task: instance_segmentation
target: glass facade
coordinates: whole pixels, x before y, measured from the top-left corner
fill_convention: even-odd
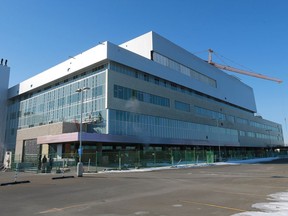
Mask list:
[[[33,127],[59,122],[80,122],[80,110],[81,99],[80,94],[76,92],[77,88],[90,87],[90,90],[83,92],[83,122],[92,122],[101,116],[102,122],[101,127],[97,128],[93,128],[92,132],[120,135],[148,137],[170,138],[192,140],[213,140],[237,143],[240,137],[248,137],[258,139],[264,139],[268,141],[281,140],[281,136],[270,135],[270,131],[282,133],[281,128],[271,126],[235,116],[211,110],[192,104],[193,99],[208,102],[212,107],[215,103],[231,110],[242,112],[241,113],[251,117],[252,113],[232,105],[227,104],[209,96],[169,81],[135,69],[114,62],[110,62],[93,69],[70,77],[36,90],[22,95],[9,101],[6,137],[7,142],[15,141],[16,134],[18,129]],[[159,106],[181,111],[202,117],[206,121],[211,123],[211,119],[233,123],[232,129],[217,123],[217,127],[209,125],[177,120],[177,114],[172,118],[166,118],[159,116],[147,115],[127,111],[111,110],[106,105],[106,89],[113,91],[113,97],[118,99],[130,101],[138,101],[149,104],[154,107]],[[175,91],[188,98],[186,102],[173,99],[170,95],[157,95],[123,86],[119,85],[107,86],[106,73],[111,70],[143,81],[143,86],[148,82],[156,86]],[[266,134],[255,131],[241,130],[234,129],[234,124],[245,125],[258,129],[266,129]]]
[[[195,106],[195,110],[197,114],[198,115],[207,117],[212,119],[216,121],[228,121],[232,123],[235,123],[243,125],[250,126],[261,129],[265,129],[265,131],[268,131],[281,132],[279,128],[270,126],[265,124],[257,123],[253,121],[249,121],[246,119],[241,118],[232,116],[210,110]],[[269,140],[280,140],[280,136],[266,135],[268,134],[241,131],[239,131],[239,135],[241,136],[245,136],[247,134],[248,137],[250,137]]]
[[[229,142],[233,143],[238,142],[238,134],[237,130],[206,125],[182,121],[154,116],[145,115],[136,113],[116,110],[109,110],[109,119],[110,117],[109,132],[112,134],[119,135],[123,135],[140,136],[144,138],[143,142],[150,137],[169,138],[182,139],[197,140],[201,140],[205,139],[222,141]]]
[[[92,70],[72,77],[63,81],[36,91],[37,92],[32,92],[10,101],[8,116],[8,129],[6,135],[8,140],[13,138],[16,134],[17,129],[33,127],[58,122],[79,122],[81,113],[80,114],[81,95],[75,90],[85,87],[90,87],[90,90],[83,92],[83,122],[94,121],[100,114],[105,122],[106,118],[106,111],[105,106],[106,100],[105,95],[107,66],[103,66],[92,69]],[[106,133],[106,127],[101,127],[101,133]]]

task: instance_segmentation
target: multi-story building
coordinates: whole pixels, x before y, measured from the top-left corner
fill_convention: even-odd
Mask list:
[[[79,147],[79,123],[83,112],[83,129],[82,138],[84,151],[116,149],[139,149],[147,147],[170,148],[191,148],[197,146],[206,146],[210,148],[217,148],[221,146],[228,148],[263,148],[279,146],[284,146],[283,134],[281,125],[259,117],[257,113],[253,89],[234,77],[218,69],[154,32],[150,32],[120,45],[116,45],[110,42],[101,43],[95,47],[65,61],[9,89],[6,137],[6,146],[11,149],[15,148],[15,153],[21,161],[21,155],[35,153],[53,151],[59,154],[65,153],[76,152]]]

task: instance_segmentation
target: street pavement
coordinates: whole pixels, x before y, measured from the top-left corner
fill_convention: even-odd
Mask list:
[[[30,216],[35,215],[52,216],[114,216],[127,215],[132,216],[141,215],[166,216],[170,215],[177,216],[208,216],[212,215],[229,216],[237,213],[256,210],[251,207],[253,203],[267,202],[267,195],[286,191],[288,180],[288,163],[285,159],[273,163],[211,166],[176,169],[172,168],[167,170],[144,172],[95,173],[85,174],[81,177],[72,178],[71,173],[64,174],[67,178],[53,180],[53,177],[61,177],[61,174],[47,174],[17,173],[17,184],[4,184],[14,182],[15,172],[0,172],[0,178],[0,191],[0,216]]]

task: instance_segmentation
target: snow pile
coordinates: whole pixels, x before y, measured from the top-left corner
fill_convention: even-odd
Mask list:
[[[269,195],[268,201],[269,200],[274,202],[260,203],[259,203],[252,205],[252,207],[257,209],[260,211],[252,211],[235,214],[232,216],[287,216],[288,214],[288,192],[279,192],[281,193],[277,193]]]
[[[188,168],[199,167],[215,166],[226,165],[230,165],[249,164],[253,164],[263,162],[271,161],[276,159],[278,158],[272,157],[270,158],[264,158],[252,159],[242,160],[230,161],[222,162],[208,163],[204,163],[184,164],[179,164],[163,166],[159,167],[141,168],[137,169],[139,168],[130,169],[132,168],[126,169],[107,169],[97,172],[100,173],[109,173],[128,172],[145,172],[161,170],[174,169]]]

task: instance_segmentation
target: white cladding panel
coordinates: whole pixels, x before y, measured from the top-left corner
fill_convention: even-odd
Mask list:
[[[166,39],[155,33],[153,35],[153,51],[157,52],[169,58],[194,70],[210,77],[217,81],[217,88],[212,88],[202,84],[196,87],[190,83],[188,87],[212,96],[227,102],[234,104],[238,106],[243,107],[254,112],[257,112],[253,89],[249,86],[243,83],[239,80],[234,77],[211,65],[180,47],[174,44]],[[187,76],[183,81],[187,83]]]
[[[136,38],[126,42],[120,45],[119,46],[137,54],[149,59],[151,59],[151,52],[153,49],[153,32],[149,32]]]
[[[195,90],[227,102],[244,108],[252,111],[257,112],[253,89],[236,78],[218,69],[173,43],[157,34],[153,32],[150,32],[123,44],[120,46],[137,54],[149,59],[151,58],[151,51],[154,51],[194,70],[210,77],[217,81],[217,88],[214,88],[180,73],[169,69],[160,65],[156,66],[150,61],[135,57],[132,61],[128,62],[123,59],[124,55],[121,56],[121,60],[125,61],[127,65],[133,65],[133,67],[141,69],[147,72]]]
[[[107,58],[107,42],[98,45],[92,48],[65,61],[51,68],[28,79],[13,87],[9,89],[9,95],[8,93],[9,98],[13,97],[34,89],[41,86],[59,79],[80,70],[90,66]]]

